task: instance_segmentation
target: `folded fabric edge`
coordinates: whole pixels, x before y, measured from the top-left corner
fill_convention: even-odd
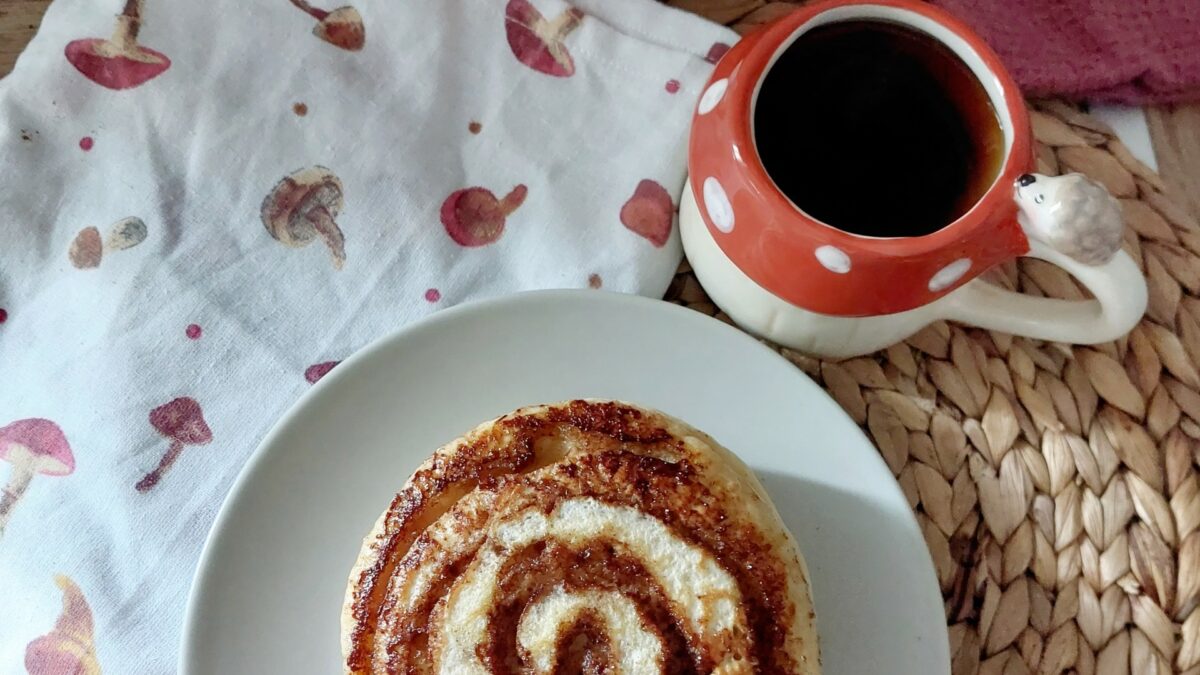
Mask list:
[[[717,43],[732,45],[740,38],[733,30],[692,13],[665,5],[655,0],[571,0],[571,4],[591,16],[598,19],[613,29],[632,38],[666,48],[687,53],[702,59],[708,58],[711,47]]]

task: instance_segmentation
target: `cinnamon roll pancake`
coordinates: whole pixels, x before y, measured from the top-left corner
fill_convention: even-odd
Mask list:
[[[411,476],[368,534],[350,576],[342,616],[342,646],[347,674],[615,673],[818,674],[821,668],[805,561],[758,480],[741,461],[706,435],[662,413],[612,401],[578,400],[552,405],[523,408],[482,425],[439,450]]]

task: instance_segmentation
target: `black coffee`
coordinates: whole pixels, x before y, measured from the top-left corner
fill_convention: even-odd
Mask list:
[[[780,57],[763,80],[754,115],[755,143],[766,170],[782,192],[810,216],[846,232],[878,237],[912,237],[934,232],[961,216],[984,195],[999,172],[1004,153],[1003,133],[988,94],[965,63],[949,49],[923,33],[894,24],[871,21],[851,21],[820,26],[800,36]]]

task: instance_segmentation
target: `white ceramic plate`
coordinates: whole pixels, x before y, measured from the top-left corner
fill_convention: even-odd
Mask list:
[[[281,419],[245,466],[219,514],[201,556],[187,611],[181,670],[188,674],[340,672],[339,616],[347,575],[366,532],[413,469],[437,447],[485,420],[524,405],[585,397],[620,399],[663,410],[703,429],[741,456],[757,471],[801,546],[811,572],[825,671],[829,675],[942,675],[950,673],[947,634],[935,575],[919,529],[892,475],[863,434],[824,392],[792,365],[736,329],[692,311],[661,302],[593,291],[555,291],[519,295],[450,309],[372,344],[334,369]]]

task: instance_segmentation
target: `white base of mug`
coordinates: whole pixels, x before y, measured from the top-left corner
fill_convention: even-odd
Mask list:
[[[679,219],[682,242],[689,261],[698,279],[712,300],[745,330],[780,344],[815,356],[843,358],[874,352],[900,341],[944,315],[940,305],[946,298],[919,308],[894,314],[863,317],[844,317],[821,314],[800,308],[776,296],[759,285],[734,264],[717,245],[698,211],[689,183],[681,199]]]

